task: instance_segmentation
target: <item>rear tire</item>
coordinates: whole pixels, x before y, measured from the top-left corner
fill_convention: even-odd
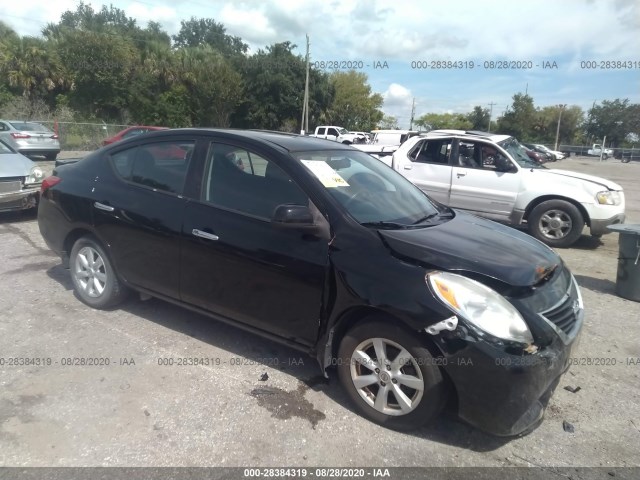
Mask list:
[[[552,247],[563,248],[568,247],[580,238],[585,222],[580,210],[574,205],[564,200],[548,200],[537,205],[530,213],[527,221],[529,231],[535,238]]]
[[[44,155],[47,160],[54,161],[56,160],[58,154],[56,153],[49,153]]]
[[[74,244],[70,254],[70,270],[75,292],[81,301],[93,308],[100,309],[106,309],[117,305],[127,298],[129,291],[120,281],[105,251],[95,237],[88,235],[78,239]]]
[[[385,320],[370,320],[359,324],[347,332],[340,343],[338,361],[338,372],[341,384],[361,414],[370,420],[386,427],[404,431],[421,427],[435,418],[441,411],[447,398],[448,388],[436,362],[430,353],[418,340],[417,334],[412,335],[399,325],[391,323],[392,319]]]

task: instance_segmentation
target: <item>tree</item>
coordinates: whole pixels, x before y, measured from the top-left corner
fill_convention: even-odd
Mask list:
[[[472,124],[465,115],[461,114],[446,113],[444,114],[429,113],[418,118],[414,123],[418,126],[429,130],[432,129],[448,129],[467,130],[472,128]]]
[[[471,113],[466,115],[466,119],[471,123],[471,128],[474,130],[478,130],[487,131],[489,128],[490,114],[490,110],[487,108],[483,108],[480,106],[475,106]]]
[[[518,93],[513,96],[513,103],[507,110],[502,117],[498,119],[498,128],[501,133],[514,136],[519,139],[524,140],[535,137],[537,116],[532,97],[527,94]]]
[[[366,74],[353,70],[345,72],[337,71],[329,75],[330,82],[335,94],[327,115],[329,123],[337,125],[353,131],[370,131],[382,120],[383,114],[380,108],[383,102],[383,96],[377,93],[372,93]]]
[[[53,91],[56,87],[64,85],[67,80],[61,67],[60,60],[55,50],[43,40],[35,37],[24,37],[17,42],[3,43],[1,47],[3,60],[0,67],[0,71],[6,78],[10,87],[16,88],[20,94],[31,101],[38,99],[45,100],[49,92]]]
[[[180,67],[183,73],[182,83],[186,86],[189,93],[189,102],[194,126],[213,127],[229,127],[231,116],[241,101],[243,94],[242,78],[222,55],[211,47],[205,47],[187,48],[180,51]]]
[[[290,131],[292,126],[298,125],[293,131],[298,131],[301,119],[305,86],[306,66],[304,58],[291,52],[296,46],[288,42],[274,44],[246,59],[242,72],[245,83],[245,100],[233,119],[235,125],[247,128],[258,128]],[[333,97],[333,89],[326,74],[314,69],[310,69],[309,96],[309,121],[311,126],[326,122],[328,109]]]
[[[622,145],[630,134],[636,134],[640,133],[640,105],[636,104],[630,104],[629,99],[616,99],[612,101],[605,100],[599,105],[594,105],[588,112],[586,121],[584,125],[585,133],[594,141],[601,141],[604,136],[606,136],[608,145],[616,147]]]
[[[242,41],[241,37],[227,35],[225,26],[212,19],[208,19],[191,17],[188,21],[181,21],[181,26],[178,34],[173,36],[175,47],[179,48],[200,47],[209,46],[218,51],[225,57],[231,57],[244,54],[248,51],[248,45]]]
[[[385,114],[383,116],[378,123],[378,129],[399,129],[398,121],[397,117],[391,115]]]
[[[558,144],[573,144],[578,141],[578,137],[580,126],[583,122],[583,110],[578,106],[571,106],[563,108],[561,114],[561,107],[556,105],[542,108],[538,112],[538,119],[536,122],[536,128],[535,137],[528,139],[521,139],[524,141],[529,140],[545,144],[554,144],[558,125],[558,121],[560,118],[560,126],[558,140]]]

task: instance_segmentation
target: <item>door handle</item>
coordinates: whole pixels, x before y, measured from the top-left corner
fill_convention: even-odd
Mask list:
[[[197,229],[193,229],[192,232],[193,235],[202,238],[215,241],[219,239],[217,235],[210,233]]]
[[[456,173],[457,177],[459,178],[467,175],[467,173],[465,172],[459,171],[457,172]]]
[[[94,202],[94,207],[101,210],[109,212],[113,212],[114,211],[114,207],[98,202]]]
[[[410,170],[414,167],[410,164],[405,164],[403,168],[406,170]]]

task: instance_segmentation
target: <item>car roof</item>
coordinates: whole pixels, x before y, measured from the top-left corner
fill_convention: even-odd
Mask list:
[[[296,151],[319,150],[350,150],[354,148],[338,142],[293,133],[265,130],[253,130],[226,128],[182,128],[180,129],[171,129],[160,132],[152,132],[145,134],[145,138],[152,138],[152,136],[158,136],[165,135],[169,132],[178,132],[200,134],[209,132],[222,134],[229,138],[234,138],[242,140],[253,140],[279,147],[290,152]]]
[[[499,134],[488,132],[469,130],[471,131],[447,129],[441,129],[437,130],[432,130],[421,135],[430,136],[455,136],[482,139],[495,143],[498,143],[513,137],[509,135]]]

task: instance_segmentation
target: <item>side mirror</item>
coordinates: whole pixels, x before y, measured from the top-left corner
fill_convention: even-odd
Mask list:
[[[507,159],[503,157],[498,155],[495,159],[495,165],[496,171],[505,173],[514,172],[518,170],[513,163]]]
[[[310,210],[307,206],[300,205],[284,204],[276,207],[271,221],[273,225],[284,228],[293,228],[309,230],[314,230],[317,228]]]

